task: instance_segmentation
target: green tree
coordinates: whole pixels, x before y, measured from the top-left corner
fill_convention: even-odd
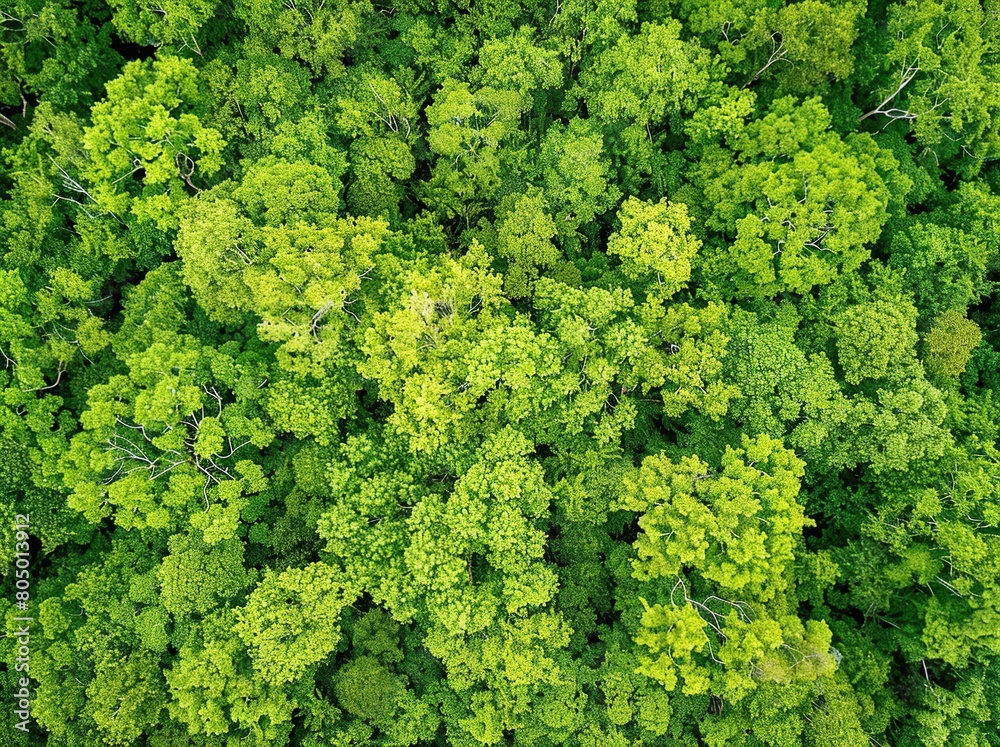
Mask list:
[[[774,88],[779,93],[816,93],[833,80],[843,80],[853,72],[855,58],[851,48],[857,35],[857,26],[865,7],[854,3],[827,3],[814,0],[798,3],[775,3],[761,4],[738,1],[712,3],[701,0],[686,0],[671,4],[687,26],[699,34],[707,47],[717,49],[721,57],[730,67],[729,80],[740,86],[758,85],[763,88]]]
[[[706,243],[701,275],[726,296],[770,297],[782,292],[806,293],[816,286],[828,284],[842,274],[857,270],[869,255],[869,245],[876,240],[887,217],[889,193],[883,174],[895,165],[890,154],[880,151],[867,136],[852,135],[844,139],[829,129],[830,115],[816,97],[799,104],[789,97],[776,101],[766,116],[742,126],[734,116],[722,132],[709,134],[721,126],[708,118],[719,116],[715,108],[704,108],[705,119],[694,118],[692,140],[706,145],[695,149],[699,161],[688,173],[698,192],[694,200],[703,207],[706,227],[722,239]],[[705,138],[722,139],[711,144]]]
[[[880,124],[902,122],[921,146],[933,152],[937,160],[952,163],[954,168],[973,175],[979,171],[982,157],[994,157],[998,146],[992,104],[996,97],[996,80],[982,60],[993,54],[999,39],[995,24],[981,4],[958,0],[942,2],[932,0],[924,2],[891,3],[886,9],[888,20],[884,33],[889,41],[877,62],[878,76],[859,91],[868,103],[861,120],[871,119]]]
[[[799,618],[794,559],[803,555],[802,529],[811,524],[796,498],[805,464],[772,437],[743,438],[741,448],[725,450],[718,471],[693,456],[675,463],[660,456],[648,456],[627,485],[622,507],[641,513],[633,574],[641,583],[638,591],[643,610],[636,640],[648,653],[640,658],[640,671],[672,691],[682,682],[681,693],[691,696],[706,692],[733,704],[735,709],[725,719],[708,719],[703,726],[708,744],[720,744],[745,727],[746,717],[769,701],[774,721],[755,724],[749,731],[765,744],[772,725],[792,737],[788,730],[807,731],[804,720],[793,713],[809,708],[809,700],[834,677],[837,659],[831,647],[831,631],[823,620]],[[862,735],[859,724],[847,729],[851,739]],[[657,601],[649,603],[643,596],[654,593]],[[851,743],[843,736],[837,744]]]
[[[624,274],[633,280],[645,280],[651,284],[655,275],[654,293],[667,299],[681,290],[690,278],[692,261],[701,244],[690,233],[690,221],[685,204],[669,204],[664,200],[655,204],[643,203],[633,197],[623,203],[618,216],[622,228],[608,239],[608,253],[620,257]]]
[[[973,321],[963,318],[957,311],[948,311],[937,317],[924,339],[926,365],[931,373],[953,378],[957,377],[964,372],[974,349],[981,342],[982,334],[980,329]]]
[[[266,48],[277,48],[282,56],[301,59],[317,74],[336,76],[342,74],[344,67],[343,57],[348,54],[362,34],[365,24],[371,22],[374,10],[371,3],[361,0],[346,0],[329,5],[321,1],[312,0],[286,5],[278,0],[239,0],[235,4],[235,15],[246,23],[256,41]]]
[[[546,131],[538,156],[538,164],[546,201],[553,211],[552,216],[557,231],[565,246],[573,247],[573,238],[581,235],[580,242],[585,237],[591,251],[596,240],[594,229],[598,224],[597,219],[618,202],[620,192],[613,179],[608,155],[600,129],[592,120],[575,117],[564,127],[560,122],[554,122]]]
[[[248,649],[253,660],[255,669],[266,682],[277,684],[294,681],[308,669],[334,651],[340,639],[339,619],[342,609],[353,601],[357,592],[343,582],[337,569],[322,563],[315,563],[305,568],[267,574],[250,595],[246,606],[237,611],[234,629]]]
[[[269,686],[261,679],[251,674],[246,652],[239,638],[231,634],[234,621],[230,611],[204,622],[202,641],[188,643],[181,648],[178,662],[165,674],[171,695],[170,710],[173,717],[187,726],[188,739],[199,739],[203,735],[206,742],[222,737],[244,741],[255,745],[278,744],[286,742],[292,726],[291,721],[297,702],[287,691]]]
[[[15,0],[5,6],[0,22],[0,103],[9,107],[0,122],[8,127],[16,127],[26,123],[30,96],[72,110],[87,109],[100,95],[103,84],[115,75],[123,57],[111,47],[111,28],[105,23],[107,11],[99,6],[74,4],[65,0]]]
[[[153,222],[161,230],[176,226],[176,209],[190,194],[204,188],[204,177],[218,172],[223,167],[222,152],[225,144],[218,131],[203,124],[207,103],[199,84],[198,70],[189,60],[164,55],[151,62],[130,62],[120,76],[108,84],[108,97],[92,107],[92,125],[85,131],[84,144],[91,158],[83,174],[93,185],[92,196],[100,208],[122,217],[130,210],[137,218]]]
[[[109,4],[113,11],[113,22],[120,35],[140,45],[177,45],[182,49],[187,48],[198,54],[203,54],[197,39],[198,30],[215,14],[218,0],[164,0],[153,7],[130,0],[111,0]]]

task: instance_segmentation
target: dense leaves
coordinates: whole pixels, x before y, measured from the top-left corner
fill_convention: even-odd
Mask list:
[[[598,2],[590,0],[10,0],[0,4],[0,512],[0,675],[6,704],[29,678],[29,729],[0,730],[0,745],[191,747],[512,746],[525,747],[1000,747],[1000,319],[995,305],[1000,264],[1000,25],[994,0],[681,0]],[[30,619],[30,669],[19,670],[18,627]]]

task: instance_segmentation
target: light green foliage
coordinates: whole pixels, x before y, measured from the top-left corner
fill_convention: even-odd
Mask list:
[[[146,729],[156,724],[159,719],[164,693],[161,671],[152,657],[133,654],[125,661],[97,668],[94,679],[87,688],[87,697],[91,706],[90,713],[106,745],[130,745]]]
[[[232,618],[228,615],[205,622],[206,638],[203,642],[187,644],[181,649],[179,659],[166,675],[172,698],[170,705],[171,713],[186,729],[191,739],[199,739],[203,734],[207,743],[228,735],[227,744],[236,738],[260,746],[287,739],[291,728],[290,720],[296,704],[286,691],[268,686],[261,679],[250,674],[245,650],[238,637],[231,634]]]
[[[166,557],[157,573],[162,603],[165,609],[176,617],[191,615],[204,617],[217,606],[227,603],[240,595],[252,581],[254,575],[246,571],[243,565],[243,544],[234,538],[210,545],[199,537],[188,535],[177,535],[168,542],[170,554]]]
[[[251,313],[258,321],[257,332],[260,341],[279,344],[276,354],[279,373],[269,391],[268,410],[282,430],[323,432],[327,423],[311,426],[297,425],[302,416],[293,409],[300,405],[289,401],[287,387],[311,388],[331,370],[341,371],[322,388],[332,407],[309,408],[315,413],[328,409],[337,416],[350,409],[353,392],[350,371],[356,361],[344,346],[359,319],[357,312],[364,308],[364,281],[371,278],[382,243],[389,236],[384,220],[364,218],[336,219],[339,187],[324,168],[303,161],[288,162],[266,158],[261,160],[229,198],[227,188],[210,197],[205,211],[194,208],[183,213],[177,242],[187,283],[213,319],[234,325]]]
[[[727,295],[742,297],[768,297],[784,290],[802,294],[858,268],[869,255],[868,245],[876,239],[886,219],[889,194],[880,171],[889,156],[861,135],[843,139],[829,129],[830,116],[818,98],[797,105],[791,97],[778,100],[766,116],[741,128],[737,120],[721,131],[722,143],[706,143],[698,152],[699,161],[690,174],[705,203],[708,227],[720,232],[731,244],[714,246],[706,253],[705,270]],[[701,127],[718,129],[717,110],[703,109],[706,118],[695,125],[698,140],[703,137]]]
[[[916,309],[900,289],[900,278],[880,270],[870,278],[874,287],[871,291],[852,280],[832,286],[820,294],[819,304],[801,304],[813,321],[807,323],[815,345],[823,351],[819,354],[836,363],[844,397],[835,396],[816,416],[811,460],[835,469],[851,468],[866,462],[875,473],[906,469],[921,459],[939,457],[952,440],[945,423],[947,411],[944,394],[929,381],[917,358]],[[803,333],[800,345],[810,338]]]
[[[323,229],[303,225],[263,231],[263,253],[269,257],[269,267],[248,271],[245,276],[252,311],[263,320],[257,327],[261,340],[281,343],[278,353],[279,364],[285,369],[317,375],[326,368],[328,359],[339,357],[350,323],[359,317],[350,309],[361,297],[362,283],[374,269],[375,258],[386,235],[386,224],[378,219],[358,218],[333,222]]]
[[[703,53],[697,46],[685,44],[680,39],[680,23],[670,22],[665,24],[649,24],[635,37],[624,37],[611,48],[598,55],[583,85],[595,92],[587,98],[595,115],[607,122],[626,122],[630,128],[630,137],[637,141],[647,125],[694,103],[691,99],[706,85],[708,76]],[[607,79],[621,75],[621,87],[606,87]]]
[[[552,218],[559,236],[569,236],[581,230],[587,230],[596,217],[603,214],[618,201],[621,194],[611,178],[607,154],[604,148],[601,132],[589,119],[573,118],[565,128],[556,122],[548,129],[539,154],[539,161],[547,203],[553,211]]]
[[[0,683],[18,689],[19,617],[30,617],[31,732],[0,730],[3,747],[500,747],[1000,747],[1000,451],[1000,142],[997,137],[1000,28],[997,0],[165,0],[8,0],[0,3],[0,562]]]
[[[338,702],[345,711],[355,716],[381,724],[389,724],[396,711],[396,700],[403,694],[403,689],[391,672],[372,657],[363,656],[354,660],[339,672],[335,688]]]
[[[422,198],[434,209],[450,217],[461,217],[468,224],[481,213],[485,203],[495,198],[501,185],[504,162],[501,158],[500,145],[518,134],[517,123],[531,104],[521,92],[485,86],[475,91],[465,82],[447,80],[434,95],[433,101],[425,110],[428,124],[427,145],[436,157],[430,179],[422,187]]]
[[[130,62],[120,76],[108,84],[108,97],[93,107],[93,123],[84,136],[84,144],[91,157],[85,175],[94,184],[92,193],[98,207],[122,217],[130,208],[137,217],[155,222],[160,230],[173,227],[176,208],[197,186],[223,166],[222,151],[225,144],[218,132],[202,123],[205,104],[198,80],[198,69],[184,58],[164,56],[150,63]]]
[[[334,650],[340,638],[339,619],[342,608],[352,601],[357,593],[342,582],[336,569],[322,563],[315,563],[305,568],[267,574],[251,594],[245,607],[238,610],[234,630],[249,650],[255,669],[266,682],[277,684],[293,681]]]
[[[795,499],[804,464],[767,435],[753,441],[745,440],[742,449],[726,451],[719,474],[714,475],[707,464],[692,458],[675,465],[661,457],[649,457],[644,462],[636,486],[627,488],[626,508],[645,513],[638,523],[644,531],[636,543],[638,558],[634,570],[640,580],[675,576],[689,566],[724,591],[767,603],[786,588],[781,569],[793,559],[793,540],[808,523]]]
[[[155,559],[137,536],[116,541],[103,552],[82,557],[68,577],[57,581],[58,598],[49,598],[39,610],[39,621],[50,644],[31,659],[31,676],[37,683],[40,706],[35,717],[55,734],[71,740],[82,734],[98,744],[129,745],[143,732],[158,725],[164,704],[165,689],[161,656],[143,643],[146,619],[156,610],[154,594],[144,593],[142,579],[151,571]],[[31,630],[42,641],[42,628]],[[73,709],[68,719],[66,708]]]
[[[448,261],[430,274],[413,267],[388,309],[377,312],[366,331],[362,348],[366,358],[357,368],[364,378],[376,381],[395,407],[387,422],[400,433],[406,435],[415,451],[437,448],[457,437],[460,443],[475,424],[473,419],[462,420],[461,413],[472,409],[476,400],[497,388],[496,398],[502,398],[506,389],[513,389],[518,404],[513,417],[523,417],[529,409],[527,394],[504,384],[506,379],[521,384],[538,364],[526,361],[527,368],[480,365],[477,360],[487,354],[497,362],[506,342],[514,353],[530,344],[532,331],[522,324],[509,328],[508,317],[500,313],[510,305],[501,292],[502,279],[488,270],[486,254],[477,242],[460,261]],[[473,362],[456,371],[450,363],[457,359]],[[466,380],[465,370],[476,373],[476,380]],[[508,353],[508,364],[515,362]]]
[[[973,321],[963,318],[957,311],[946,311],[937,318],[924,339],[926,365],[930,371],[947,377],[955,378],[964,372],[973,351],[983,338],[980,328]]]
[[[713,85],[712,63],[706,51],[698,45],[680,40],[681,25],[672,19],[664,23],[645,23],[636,35],[623,35],[606,49],[591,57],[581,74],[579,95],[586,101],[588,112],[613,134],[620,143],[616,148],[622,176],[631,190],[643,179],[652,178],[661,190],[667,164],[658,144],[665,138],[664,125],[684,111],[691,111]]]
[[[794,343],[799,322],[789,305],[779,307],[777,318],[766,323],[757,317],[742,314],[734,317],[731,328],[733,340],[728,346],[725,364],[731,378],[740,382],[740,397],[730,405],[732,414],[752,433],[766,433],[775,437],[787,431],[789,444],[811,452],[830,439],[832,427],[844,421],[850,402],[841,394],[832,365],[823,353],[809,356]]]
[[[506,198],[501,205],[501,216],[497,228],[498,254],[507,261],[505,291],[512,299],[530,295],[530,287],[540,269],[552,269],[562,256],[552,242],[557,232],[556,224],[550,213],[550,209],[540,190],[533,190],[525,194]]]
[[[413,509],[408,524],[413,541],[404,556],[416,586],[424,596],[430,618],[451,632],[477,632],[487,625],[498,605],[511,615],[524,612],[527,608],[545,604],[555,591],[555,574],[542,563],[544,538],[531,522],[544,514],[551,499],[539,470],[524,459],[529,444],[513,432],[503,431],[482,449],[481,461],[471,467],[456,482],[446,505],[429,496]],[[486,566],[480,570],[480,582],[476,585],[471,556]]]
[[[456,739],[491,744],[499,742],[504,731],[514,729],[530,735],[552,734],[564,738],[580,727],[582,702],[576,684],[571,677],[572,669],[563,665],[560,651],[568,642],[568,629],[558,616],[550,613],[540,613],[526,617],[497,622],[483,635],[463,639],[447,636],[444,632],[432,633],[427,643],[430,652],[443,659],[454,694],[444,697],[442,709],[455,725]]]
[[[859,18],[865,6],[854,3],[826,3],[813,0],[797,3],[755,3],[742,0],[715,2],[703,0],[685,0],[678,3],[678,10],[691,29],[701,34],[709,46],[714,46],[725,61],[732,67],[731,80],[740,85],[766,85],[773,82],[780,92],[812,93],[832,80],[842,80],[851,74],[855,65],[851,47],[856,37]]]
[[[710,303],[703,308],[696,308],[687,303],[665,305],[661,299],[653,295],[637,310],[642,327],[656,343],[655,352],[645,358],[643,378],[653,387],[658,387],[663,399],[663,412],[670,417],[680,417],[690,406],[716,419],[726,413],[730,399],[738,393],[738,386],[722,377],[722,369],[729,337],[726,333],[727,308],[722,304]]]
[[[424,111],[429,127],[426,142],[435,157],[430,178],[421,185],[420,196],[430,206],[443,215],[463,218],[467,228],[482,212],[483,207],[497,197],[501,186],[524,155],[520,148],[523,138],[518,126],[522,117],[532,110],[535,97],[561,83],[560,67],[553,53],[535,45],[526,29],[522,33],[487,42],[479,55],[479,65],[471,72],[470,81],[445,79]]]
[[[198,211],[182,212],[176,247],[181,258],[186,284],[210,317],[219,322],[237,322],[240,318],[238,311],[246,309],[249,299],[241,271],[261,253],[259,230],[250,219],[240,213],[238,206],[230,199],[212,199],[207,196],[198,201]]]
[[[810,93],[831,80],[843,80],[853,72],[854,64],[851,48],[856,38],[858,21],[864,10],[863,4],[850,2],[820,2],[814,0],[784,4],[769,22],[780,41],[772,34],[755,50],[757,59],[763,67],[782,54],[781,44],[785,47],[783,59],[787,59],[788,64],[772,63],[780,68],[775,72],[780,88],[791,92]],[[758,75],[770,71],[769,67]]]
[[[915,323],[916,313],[914,307],[898,300],[878,300],[849,307],[836,320],[836,341],[839,363],[844,372],[844,378],[848,384],[857,384],[866,379],[880,379],[904,365],[908,358],[912,358],[916,341]]]
[[[690,278],[691,262],[701,244],[690,234],[690,219],[684,204],[667,204],[665,200],[655,204],[645,204],[630,197],[621,207],[618,217],[621,223],[621,230],[609,238],[608,253],[620,257],[623,271],[629,278],[645,280],[651,284],[655,281],[654,293],[668,299],[681,289]]]
[[[683,693],[692,695],[709,691],[739,701],[758,687],[757,682],[789,683],[832,675],[835,663],[829,649],[831,633],[823,621],[801,621],[794,613],[792,570],[797,551],[801,554],[801,531],[810,524],[796,498],[804,464],[775,440],[762,435],[752,440],[744,437],[741,449],[726,449],[718,473],[697,458],[685,458],[677,465],[661,457],[647,457],[633,483],[627,484],[623,507],[642,513],[633,574],[642,582],[669,579],[666,602],[651,605],[640,597],[645,609],[636,641],[652,654],[643,660],[641,671],[673,691],[680,678]],[[715,673],[710,662],[722,665]]]
[[[282,122],[289,123],[298,116],[310,100],[308,70],[303,66],[269,51],[253,49],[248,51],[247,57],[237,60],[235,74],[232,80],[232,100],[245,128],[257,138],[266,141],[273,137],[275,126]]]
[[[138,44],[173,44],[201,53],[197,38],[199,29],[215,12],[218,0],[163,0],[154,6],[131,0],[111,0],[109,4],[114,12],[113,21],[116,28],[124,37]]]
[[[235,532],[240,509],[246,505],[245,495],[259,493],[267,485],[263,471],[250,457],[274,438],[258,406],[260,370],[251,357],[229,347],[229,354],[201,345],[196,338],[180,330],[181,321],[169,311],[169,302],[149,313],[150,296],[181,293],[171,266],[153,273],[129,300],[149,314],[138,330],[125,327],[119,334],[127,373],[115,374],[89,391],[83,429],[76,435],[61,463],[65,483],[73,492],[68,502],[93,523],[113,513],[125,528],[180,529],[188,518],[205,532],[205,541],[212,543]],[[203,506],[202,516],[193,516],[197,506]],[[185,298],[174,296],[174,304],[182,304]]]
[[[347,568],[348,578],[383,597],[398,618],[408,618],[416,612],[452,634],[481,632],[501,608],[511,615],[548,602],[554,592],[555,576],[541,561],[545,539],[532,523],[546,511],[551,497],[538,468],[526,461],[527,442],[513,431],[503,431],[484,447],[479,460],[457,479],[447,500],[439,493],[420,494],[411,476],[374,473],[357,487],[366,500],[355,507],[341,500],[320,522],[320,534],[328,540],[327,549]],[[347,462],[335,479],[334,488],[346,489],[365,475],[347,472]],[[370,537],[366,554],[347,554],[359,530]],[[372,444],[357,444],[355,448],[367,448],[371,460]],[[396,562],[385,554],[403,552]],[[401,510],[404,499],[410,506]],[[378,518],[373,523],[366,515]]]

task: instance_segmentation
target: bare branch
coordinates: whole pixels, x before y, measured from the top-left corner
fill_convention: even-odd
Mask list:
[[[897,109],[884,110],[883,108],[891,102],[915,77],[920,70],[918,66],[911,66],[904,71],[901,76],[901,81],[898,87],[876,107],[859,118],[860,122],[874,115],[880,114],[888,116],[892,119],[915,119],[916,115],[908,111]]]
[[[328,300],[312,317],[310,325],[310,332],[314,338],[318,339],[318,333],[319,324],[322,319],[333,307],[334,303],[332,300]]]
[[[772,52],[767,62],[754,75],[744,86],[744,89],[760,78],[765,71],[774,64],[780,61],[786,61],[787,50],[782,43],[777,40],[778,34],[776,33],[771,35],[772,47]]]
[[[47,391],[56,388],[59,384],[64,371],[61,362],[57,371],[57,376],[56,381],[49,385],[26,390],[21,390],[25,393],[28,393],[40,391]]]

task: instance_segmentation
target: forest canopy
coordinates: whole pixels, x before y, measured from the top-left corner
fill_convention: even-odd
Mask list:
[[[1000,308],[1000,3],[996,0],[42,0],[0,0],[0,675],[5,707],[0,747],[420,747],[1000,747]]]

